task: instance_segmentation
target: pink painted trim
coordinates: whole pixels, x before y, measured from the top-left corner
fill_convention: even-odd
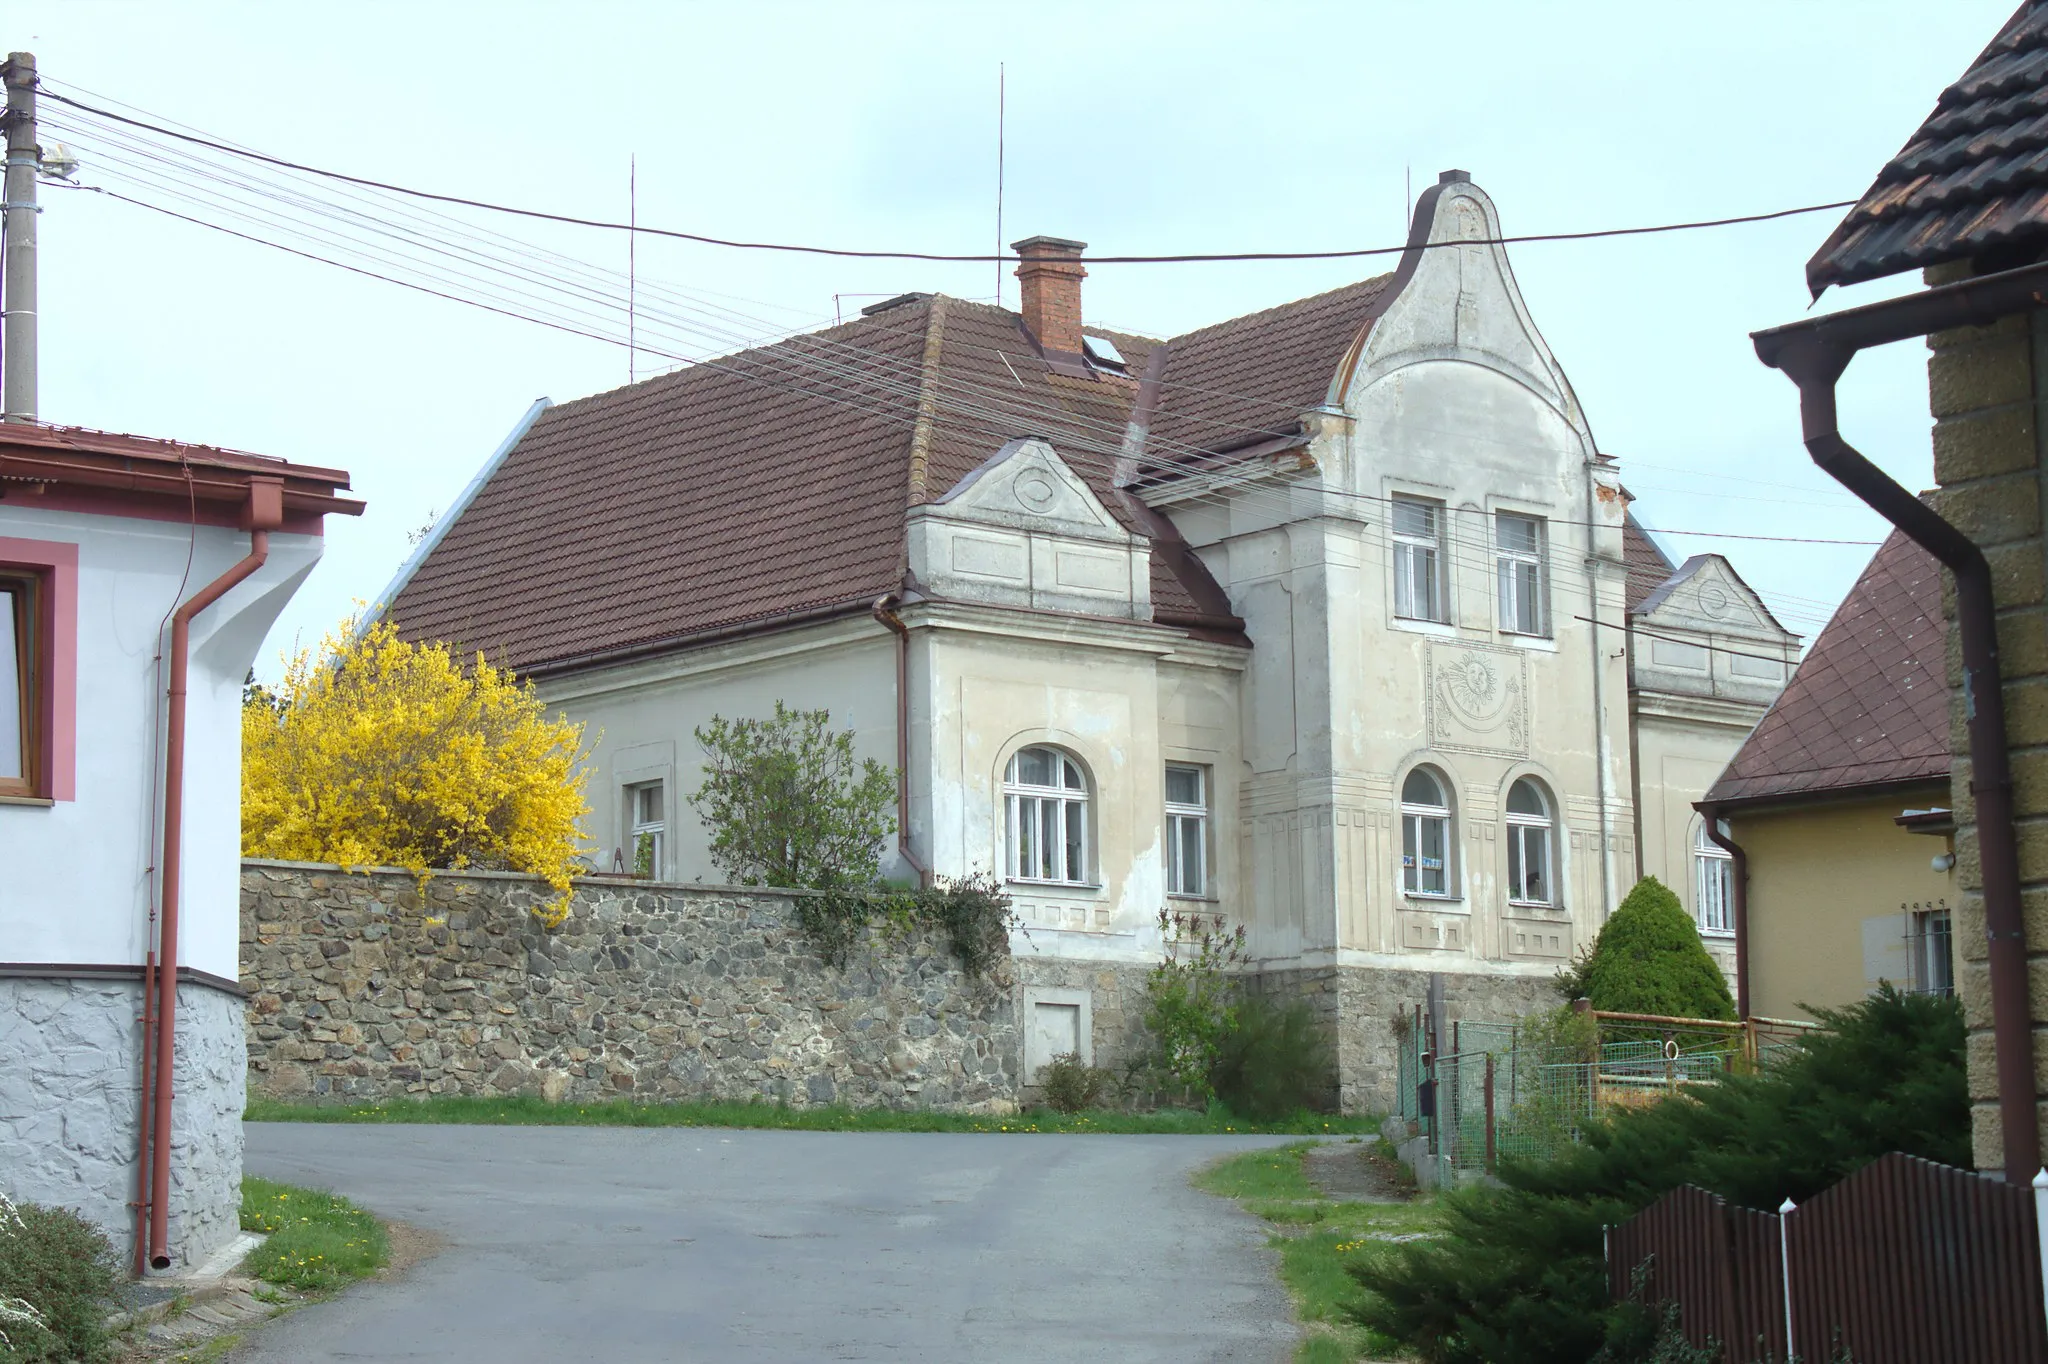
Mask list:
[[[57,801],[75,801],[76,743],[78,686],[78,584],[79,546],[75,543],[0,537],[0,566],[41,571],[50,587],[43,660],[49,682],[42,695],[42,748],[38,770],[44,776],[38,794]]]

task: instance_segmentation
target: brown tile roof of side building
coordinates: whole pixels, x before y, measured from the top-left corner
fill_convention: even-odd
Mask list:
[[[1049,372],[1012,312],[942,297],[921,299],[828,329],[545,410],[390,602],[387,612],[407,636],[443,639],[525,670],[683,644],[704,634],[856,609],[903,585],[906,506],[936,498],[1011,437],[1045,435],[1115,514],[1136,530],[1147,515],[1114,492],[1112,472],[1137,384],[1120,376],[1069,377]],[[1154,617],[1243,639],[1220,590],[1194,557],[1167,543],[1153,553]],[[1109,332],[1134,371],[1144,365],[1152,342]]]
[[[1676,567],[1643,528],[1631,513],[1625,513],[1623,532],[1623,553],[1625,568],[1625,601],[1627,611],[1633,612],[1676,572]]]
[[[2048,242],[2048,1],[2030,0],[2019,8],[1961,78],[1942,93],[1935,109],[1808,263],[1806,277],[1815,296],[1832,284],[1848,284],[1950,261],[1997,255],[2024,247],[2031,254]]]
[[[1743,802],[1817,796],[1945,777],[1950,768],[1949,713],[1941,570],[1933,558],[1895,530],[1878,551],[1775,702],[1706,796],[1704,802]]]

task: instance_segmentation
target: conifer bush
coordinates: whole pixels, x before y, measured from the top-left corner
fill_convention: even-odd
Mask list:
[[[564,917],[583,834],[588,774],[582,727],[547,711],[530,686],[478,656],[464,662],[446,645],[404,642],[389,622],[379,622],[357,636],[347,622],[314,650],[292,656],[278,690],[250,689],[243,704],[243,856],[405,868],[423,876],[434,869],[476,868],[527,872],[545,881],[561,897],[540,916],[552,924]]]
[[[1600,931],[1588,953],[1559,976],[1558,987],[1567,999],[1589,998],[1595,1010],[1733,1021],[1736,1011],[1725,978],[1704,947],[1694,922],[1674,893],[1654,876],[1646,876],[1635,886]]]
[[[1953,999],[1896,993],[1889,985],[1850,1008],[1819,1011],[1822,1025],[1785,1058],[1756,1073],[1734,1074],[1647,1108],[1617,1110],[1586,1128],[1585,1141],[1551,1160],[1501,1163],[1498,1187],[1471,1186],[1443,1198],[1444,1238],[1402,1245],[1350,1271],[1368,1291],[1359,1320],[1407,1344],[1427,1364],[1581,1364],[1603,1349],[1643,1337],[1642,1307],[1609,1302],[1602,1233],[1681,1184],[1695,1184],[1743,1206],[1773,1211],[1786,1196],[1802,1203],[1887,1152],[1898,1151],[1955,1166],[1969,1165],[1970,1135],[1962,1011]],[[1618,1347],[1607,1354],[1617,1364],[1640,1364],[1642,1354]]]

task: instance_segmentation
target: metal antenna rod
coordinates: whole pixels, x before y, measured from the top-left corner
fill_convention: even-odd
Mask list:
[[[0,368],[4,370],[1,420],[14,423],[34,423],[37,419],[37,176],[40,158],[36,118],[36,65],[33,53],[12,52],[1,69],[6,89],[6,161],[4,181],[4,324],[0,336]]]
[[[1004,63],[998,60],[995,64],[995,255],[1004,254],[1004,106],[1006,102],[1004,86]],[[1004,305],[1004,262],[995,261],[995,308]]]
[[[636,347],[637,217],[637,153],[629,158],[629,295],[628,320],[629,385],[637,381]]]

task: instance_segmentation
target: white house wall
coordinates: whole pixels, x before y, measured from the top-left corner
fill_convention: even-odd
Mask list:
[[[22,507],[18,499],[0,502],[0,536],[78,544],[76,799],[43,806],[0,803],[0,961],[100,965],[140,964],[145,954],[158,801],[163,687],[157,664],[159,633],[175,606],[247,554],[249,536],[230,529]],[[319,558],[319,537],[272,533],[266,566],[196,618],[191,632],[185,804],[185,856],[180,963],[229,980],[239,975],[240,715],[242,683],[270,625]]]
[[[794,710],[829,710],[833,729],[854,731],[856,757],[896,767],[896,637],[865,613],[843,621],[745,639],[639,663],[547,679],[537,686],[543,700],[586,726],[585,739],[591,750],[587,854],[600,871],[611,871],[615,851],[631,864],[626,825],[627,786],[657,780],[664,782],[668,848],[661,879],[720,884],[730,879],[710,862],[709,833],[685,798],[703,783],[703,755],[694,732],[716,717],[770,719],[778,699]],[[908,873],[894,859],[892,838],[883,873],[894,877]]]

